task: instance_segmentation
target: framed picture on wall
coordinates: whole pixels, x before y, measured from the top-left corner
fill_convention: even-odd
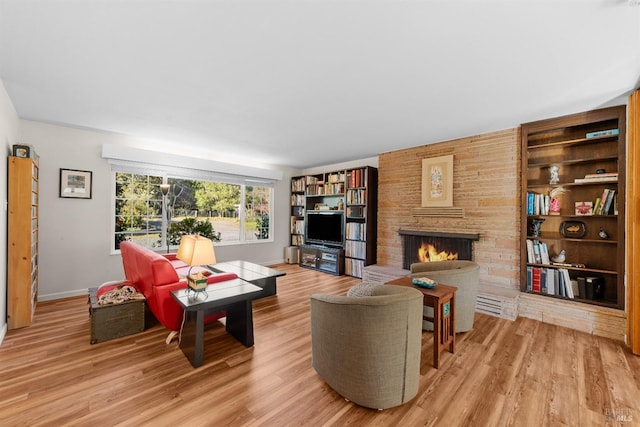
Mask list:
[[[92,171],[65,169],[60,168],[60,182],[59,197],[64,198],[70,198],[91,199],[92,187]]]
[[[436,157],[422,159],[422,207],[453,207],[453,155]]]

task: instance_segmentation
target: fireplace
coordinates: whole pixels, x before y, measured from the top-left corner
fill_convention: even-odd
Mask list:
[[[433,262],[456,259],[461,260],[473,260],[473,241],[479,241],[479,234],[457,233],[429,232],[410,230],[399,230],[399,234],[402,236],[403,252],[403,269],[409,270],[411,264],[417,262]]]

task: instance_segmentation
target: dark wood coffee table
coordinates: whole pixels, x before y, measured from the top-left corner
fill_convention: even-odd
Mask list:
[[[201,366],[204,361],[204,330],[206,314],[219,311],[226,310],[226,331],[248,348],[254,345],[252,306],[252,300],[260,297],[263,289],[239,278],[208,285],[205,292],[197,292],[185,289],[176,290],[171,292],[173,297],[185,311],[185,319],[180,338],[180,347],[195,368]]]
[[[240,278],[244,280],[260,287],[264,290],[261,297],[271,296],[276,294],[276,278],[286,275],[284,272],[257,264],[241,260],[234,260],[236,261],[223,262],[212,265],[206,267],[213,271],[234,273]]]
[[[422,292],[424,296],[424,305],[434,308],[434,314],[433,318],[424,315],[424,319],[433,322],[434,328],[434,348],[433,363],[435,368],[439,368],[440,352],[447,347],[451,353],[455,353],[455,297],[456,287],[441,284],[437,284],[434,289],[423,288],[413,285],[411,277],[402,277],[386,283],[390,285],[404,286],[413,288]]]

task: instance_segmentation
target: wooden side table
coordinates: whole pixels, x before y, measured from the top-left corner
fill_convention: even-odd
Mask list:
[[[423,316],[424,320],[433,321],[434,329],[434,348],[433,363],[435,368],[439,368],[440,353],[447,347],[450,353],[455,353],[455,297],[456,287],[440,284],[436,285],[433,289],[422,288],[414,285],[411,277],[402,277],[386,283],[388,285],[407,286],[418,290],[422,292],[424,296],[424,305],[434,308],[434,317]]]

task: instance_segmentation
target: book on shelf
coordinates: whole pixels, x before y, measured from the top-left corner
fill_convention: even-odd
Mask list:
[[[619,135],[619,130],[620,129],[616,128],[615,129],[611,129],[586,133],[586,138],[588,139],[611,136]]]
[[[603,210],[603,214],[605,215],[609,215],[611,211],[611,207],[613,204],[613,200],[615,196],[616,190],[610,189],[608,189],[608,194],[604,209]]]
[[[609,177],[613,177],[617,178],[619,174],[617,173],[619,172],[605,172],[601,173],[597,173],[585,174],[585,178],[590,179],[594,178],[599,179],[604,179]]]
[[[551,295],[555,295],[555,291],[556,285],[555,286],[556,278],[555,269],[546,269],[546,280],[547,278],[546,284],[546,288],[547,294]]]
[[[539,242],[540,249],[541,263],[546,264],[550,264],[550,260],[548,250],[548,248],[545,242]]]
[[[578,178],[574,179],[574,183],[587,183],[610,182],[618,182],[618,172],[604,172],[602,173],[595,173],[585,174],[584,178]]]
[[[593,209],[592,211],[594,215],[596,215],[600,207],[601,201],[600,197],[598,197],[593,204]]]
[[[574,183],[614,183],[618,181],[618,177],[616,176],[617,177],[596,178],[578,178],[574,179]]]
[[[541,291],[541,269],[537,267],[533,267],[532,280],[532,292],[536,293],[540,293]]]

